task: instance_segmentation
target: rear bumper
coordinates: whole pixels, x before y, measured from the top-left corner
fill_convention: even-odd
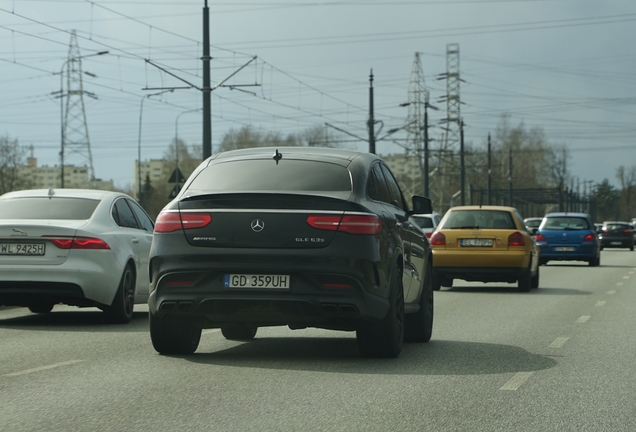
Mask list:
[[[511,283],[515,282],[528,271],[528,266],[524,267],[433,267],[433,276],[454,279],[460,279],[473,282],[504,282]]]
[[[634,238],[613,238],[601,238],[601,246],[605,248],[628,248],[634,246]]]
[[[544,243],[538,245],[540,249],[540,257],[543,262],[550,260],[581,260],[586,261],[597,257],[599,252],[599,245],[593,243],[577,245],[552,245]],[[556,248],[562,248],[565,247],[569,247],[575,249],[571,251],[556,250]]]
[[[362,320],[383,319],[389,308],[388,295],[391,266],[384,264],[374,252],[379,249],[372,244],[362,244],[345,249],[347,256],[334,252],[342,249],[274,250],[218,248],[200,248],[200,253],[189,246],[183,247],[182,254],[173,242],[169,251],[156,250],[151,255],[150,273],[151,281],[148,303],[150,312],[155,316],[176,315],[190,316],[197,320],[203,328],[217,328],[229,323],[246,323],[256,326],[271,326],[288,325],[293,328],[313,327],[354,331]],[[290,277],[290,289],[226,288],[224,283],[226,274],[250,274],[283,275]]]

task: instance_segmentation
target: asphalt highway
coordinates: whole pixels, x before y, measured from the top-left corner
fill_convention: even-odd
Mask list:
[[[636,431],[636,253],[625,250],[603,250],[600,268],[573,262],[551,263],[541,267],[540,288],[527,293],[516,292],[516,284],[458,283],[435,293],[435,321],[432,340],[426,344],[406,344],[399,359],[363,359],[358,354],[354,333],[310,329],[293,331],[283,327],[259,329],[255,341],[244,343],[226,341],[218,330],[205,330],[198,350],[193,356],[159,356],[152,347],[148,331],[147,306],[138,307],[131,325],[109,325],[99,310],[56,306],[51,314],[36,315],[23,308],[0,309],[0,431],[502,431]]]

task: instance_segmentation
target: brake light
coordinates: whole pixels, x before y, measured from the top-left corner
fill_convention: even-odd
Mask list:
[[[513,246],[525,246],[525,239],[522,233],[521,233],[517,231],[509,236],[508,241],[508,245],[509,247]]]
[[[583,242],[594,242],[596,240],[596,236],[594,234],[590,233],[584,237]]]
[[[79,249],[106,250],[110,249],[109,245],[105,241],[98,238],[86,237],[50,237],[49,240],[57,247],[61,249]],[[48,235],[43,237],[49,237]]]
[[[205,227],[212,222],[212,218],[210,214],[206,213],[190,213],[168,212],[161,212],[158,216],[155,225],[155,232],[160,233],[173,232],[182,229],[193,229]]]
[[[425,233],[426,237],[430,239],[433,233],[434,232],[427,232]]]
[[[624,234],[631,235],[633,234],[633,231],[630,229],[625,229],[624,232]]]
[[[536,234],[534,237],[536,242],[546,242],[546,239],[544,235],[542,234]]]
[[[445,236],[443,233],[439,232],[435,232],[431,235],[430,240],[430,244],[434,246],[445,246],[446,242]]]
[[[348,215],[346,214],[341,217],[330,215],[313,215],[307,217],[307,223],[312,227],[316,229],[345,232],[351,234],[373,235],[377,234],[381,231],[382,225],[380,218],[375,215]]]

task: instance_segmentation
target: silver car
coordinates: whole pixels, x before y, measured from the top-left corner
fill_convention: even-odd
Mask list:
[[[74,189],[49,189],[10,192],[0,196],[0,305],[28,307],[33,313],[49,313],[59,303],[81,307],[97,307],[104,311],[111,322],[126,323],[131,320],[135,303],[146,303],[149,292],[148,259],[154,226],[149,216],[133,199],[122,193],[106,191]]]

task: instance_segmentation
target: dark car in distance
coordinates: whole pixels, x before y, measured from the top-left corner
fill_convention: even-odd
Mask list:
[[[426,342],[431,338],[433,318],[433,293],[431,281],[432,253],[424,233],[413,221],[412,214],[433,212],[430,199],[413,195],[411,208],[387,165],[373,154],[326,148],[288,147],[284,148],[252,148],[219,153],[207,159],[192,173],[175,199],[166,206],[157,218],[150,256],[150,284],[149,313],[150,335],[154,348],[161,354],[190,354],[197,349],[203,328],[220,328],[226,339],[247,341],[254,338],[260,326],[288,326],[291,330],[312,327],[356,332],[359,351],[365,357],[398,357],[403,341]]]
[[[634,249],[634,228],[629,222],[613,221],[605,221],[601,229],[599,236],[601,243],[601,249],[606,248],[627,248],[632,252]]]
[[[545,264],[549,261],[586,261],[591,266],[600,266],[600,242],[594,224],[589,215],[582,213],[556,212],[546,214],[535,236],[535,240],[540,249],[540,263]]]

